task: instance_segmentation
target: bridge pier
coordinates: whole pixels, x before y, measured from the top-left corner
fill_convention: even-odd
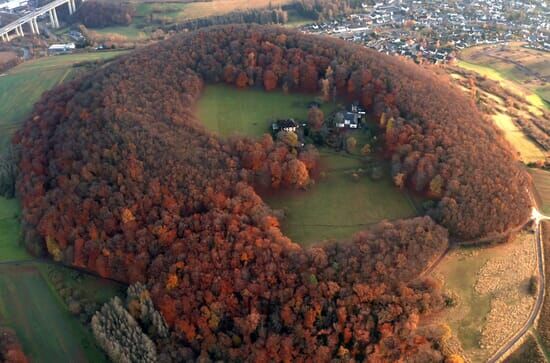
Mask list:
[[[59,23],[57,15],[56,10],[57,9],[53,8],[49,10],[50,20],[51,24],[53,28],[59,28]]]
[[[56,28],[59,28],[60,27],[60,23],[59,22],[57,13],[56,8],[53,8],[52,10],[55,20],[56,24]]]
[[[17,36],[24,36],[25,32],[23,29],[23,25],[28,25],[32,34],[40,34],[37,18],[48,13],[50,22],[52,28],[60,28],[60,23],[58,18],[57,9],[58,7],[67,4],[70,14],[74,14],[77,9],[77,4],[76,0],[55,0],[21,17],[17,20],[3,27],[0,27],[0,41],[6,41],[8,42],[13,38]],[[80,0],[80,2],[84,2],[86,0]]]
[[[76,3],[75,5],[74,0],[68,0],[69,13],[71,15],[75,12],[76,8]]]
[[[32,34],[40,34],[39,27],[38,29],[37,19],[35,18],[31,18],[31,21],[30,19],[29,23],[31,30]]]
[[[35,32],[38,36],[40,34],[39,25],[38,27],[37,17],[36,17],[32,19],[31,23],[33,23],[34,24]]]

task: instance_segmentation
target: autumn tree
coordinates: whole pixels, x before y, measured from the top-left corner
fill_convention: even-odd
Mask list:
[[[357,145],[357,140],[352,136],[350,136],[346,138],[346,150],[348,153],[352,153],[354,152]]]
[[[318,131],[319,130],[323,127],[324,123],[324,114],[322,110],[320,108],[316,107],[311,107],[308,112],[308,114],[307,118],[309,126],[314,130]]]

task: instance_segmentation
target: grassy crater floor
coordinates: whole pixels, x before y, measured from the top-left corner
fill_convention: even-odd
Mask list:
[[[328,148],[321,150],[322,176],[306,191],[292,190],[263,193],[264,200],[273,208],[284,210],[285,217],[282,221],[283,232],[294,241],[306,245],[327,240],[348,238],[356,232],[384,219],[390,220],[410,217],[416,214],[412,199],[404,192],[393,186],[388,169],[383,180],[374,181],[363,175],[356,179],[351,176],[357,170],[366,168],[365,162],[359,157],[343,153],[338,153]],[[311,95],[297,94],[286,95],[281,92],[267,92],[256,89],[241,90],[223,85],[212,85],[206,87],[204,94],[198,104],[197,115],[207,128],[224,136],[238,134],[258,137],[269,131],[270,119],[292,117],[298,120],[305,121],[307,117],[307,104],[315,98]],[[338,107],[334,104],[326,104],[322,106],[326,115]],[[361,139],[358,129],[356,139]]]

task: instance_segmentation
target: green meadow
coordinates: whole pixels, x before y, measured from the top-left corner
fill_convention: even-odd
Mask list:
[[[322,176],[306,191],[295,190],[274,192],[264,196],[265,201],[274,209],[284,210],[285,218],[281,221],[283,232],[296,242],[305,245],[332,239],[345,239],[377,222],[410,217],[416,214],[411,198],[404,192],[394,187],[389,174],[389,170],[385,170],[385,177],[375,182],[359,170],[368,168],[364,160],[354,155],[336,153],[328,148],[321,151]],[[315,99],[314,95],[298,94],[285,94],[279,91],[267,92],[260,89],[247,89],[243,90],[224,85],[208,85],[197,105],[197,116],[209,129],[224,136],[236,134],[258,137],[269,132],[271,120],[290,117],[303,121],[307,120],[308,103]],[[329,103],[322,106],[326,116],[338,107],[335,104]],[[363,139],[359,129],[354,133],[357,140]],[[354,177],[354,173],[362,175]]]

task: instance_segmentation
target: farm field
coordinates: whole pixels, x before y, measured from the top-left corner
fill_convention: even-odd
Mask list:
[[[257,0],[253,1],[239,0],[222,0],[189,2],[157,1],[130,0],[134,5],[136,10],[132,23],[128,26],[117,26],[100,29],[89,29],[90,32],[94,33],[99,41],[102,35],[116,41],[135,41],[146,40],[152,31],[159,23],[168,24],[183,22],[187,20],[212,16],[224,15],[231,12],[250,9],[258,9],[265,8],[269,6],[276,7],[290,3],[294,0]],[[289,12],[289,18],[286,26],[295,27],[312,22],[304,18],[293,12]]]
[[[96,33],[99,37],[103,36],[108,37],[112,35],[116,35],[121,36],[125,38],[125,40],[131,41],[146,40],[148,36],[146,33],[145,29],[139,29],[135,24],[131,24],[128,26],[114,26],[97,29],[88,29],[89,33],[90,32]]]
[[[170,22],[184,21],[184,20],[225,14],[233,11],[258,8],[264,8],[270,5],[274,7],[292,2],[292,0],[257,0],[253,1],[243,0],[225,0],[203,1],[184,3],[157,1],[159,2],[143,2],[138,0],[133,3],[139,3],[136,8],[136,15],[142,17],[146,17],[152,14],[157,18]]]
[[[535,249],[532,233],[522,232],[510,243],[487,247],[460,247],[451,251],[435,269],[434,276],[444,283],[444,289],[454,300],[454,306],[447,310],[442,320],[448,322],[452,330],[460,342],[467,358],[472,362],[485,361],[514,332],[518,330],[527,318],[535,299],[528,293],[528,281],[535,271]]]
[[[31,265],[27,266],[10,266],[0,266],[0,288],[3,292],[0,296],[0,319],[2,323],[15,329],[25,352],[32,362],[107,362],[103,354],[95,344],[92,334],[87,330],[65,310],[53,295],[38,269]]]
[[[476,64],[462,60],[459,60],[457,64],[462,68],[473,71],[492,80],[497,81],[505,88],[526,99],[529,104],[529,109],[536,114],[540,114],[542,110],[546,110],[550,109],[550,105],[536,93],[521,86],[513,80],[509,78],[504,74],[494,69],[487,66]]]
[[[497,71],[506,78],[520,83],[528,88],[548,102],[550,102],[550,85],[545,81],[550,75],[550,56],[546,52],[522,47],[523,43],[510,43],[505,45],[486,45],[478,46],[466,49],[461,52],[461,56],[464,60],[489,67]]]
[[[541,212],[546,215],[550,215],[550,172],[543,170],[531,168],[529,171],[532,176],[536,191],[538,197],[542,204],[541,208]]]
[[[490,115],[497,127],[503,131],[504,136],[516,151],[519,159],[525,163],[535,162],[543,160],[547,157],[547,152],[514,123],[511,114],[507,109],[503,98],[499,96],[482,89],[477,89],[481,101],[486,104],[490,104],[495,114]],[[471,95],[471,90],[458,83],[458,87],[462,89],[466,94]],[[464,80],[461,75],[454,73],[450,73],[452,79]],[[535,114],[539,114],[542,110],[531,105],[530,108],[536,110]],[[494,70],[487,70],[488,74],[499,76]],[[515,88],[519,86],[514,82],[508,82],[508,84],[513,84]],[[520,111],[528,117],[528,111]]]
[[[415,209],[409,197],[403,192],[394,187],[389,175],[389,170],[385,170],[386,178],[379,181],[373,181],[366,176],[360,176],[359,180],[354,180],[351,173],[367,166],[359,157],[339,153],[326,149],[322,151],[321,162],[324,175],[308,191],[282,191],[265,195],[266,202],[273,208],[284,210],[286,216],[282,224],[283,231],[293,240],[305,245],[329,239],[349,238],[354,233],[384,219],[399,219],[415,215]],[[224,85],[207,86],[197,108],[197,116],[211,130],[225,136],[237,133],[257,137],[269,132],[270,119],[292,117],[298,120],[307,120],[307,104],[315,98],[311,95],[298,94],[286,95],[281,92],[267,92],[257,89],[242,90]],[[322,107],[326,115],[338,107],[333,104],[326,104]]]
[[[4,76],[0,77],[0,150],[6,145],[10,137],[24,119],[32,110],[34,104],[44,92],[52,88],[70,76],[73,64],[85,61],[108,59],[124,54],[123,52],[97,52],[95,53],[88,53],[54,56],[26,62],[12,69]]]
[[[270,131],[270,120],[278,118],[293,118],[304,121],[307,119],[308,103],[315,99],[314,95],[298,94],[286,95],[281,91],[266,92],[259,89],[239,89],[226,85],[210,85],[206,87],[202,96],[197,105],[197,115],[207,128],[224,136],[228,136],[232,134],[238,134],[252,136],[260,136]],[[337,106],[331,103],[322,105],[322,109],[326,115],[335,110]]]
[[[510,116],[504,113],[498,113],[492,116],[495,123],[504,133],[504,136],[517,151],[521,160],[526,163],[534,162],[545,159],[545,152],[533,141],[526,136],[524,132],[515,125]]]

